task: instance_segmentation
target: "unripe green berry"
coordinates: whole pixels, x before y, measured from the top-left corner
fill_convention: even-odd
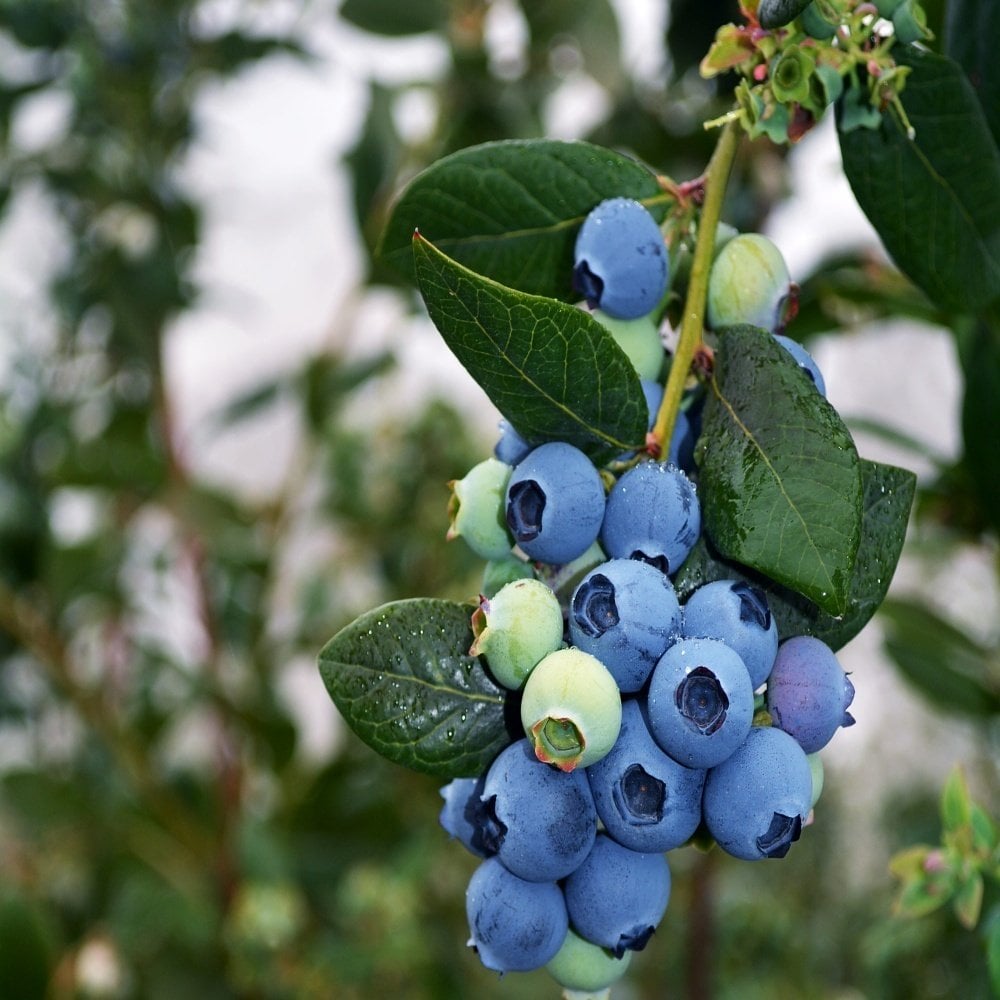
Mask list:
[[[891,15],[896,39],[905,44],[923,40],[931,35],[926,26],[926,15],[918,0],[904,0],[895,9]]]
[[[632,320],[616,319],[596,309],[591,315],[607,329],[624,352],[641,378],[657,380],[662,369],[665,355],[658,328],[651,315],[646,315]]]
[[[498,559],[509,556],[513,544],[505,519],[505,494],[512,467],[491,456],[473,467],[463,479],[449,482],[451,493],[448,509],[450,525],[447,535],[448,540],[461,536],[475,553],[483,559]]]
[[[837,30],[837,25],[828,21],[820,9],[816,2],[811,2],[803,11],[800,16],[800,23],[805,33],[814,39],[825,40],[833,37]]]
[[[904,0],[873,0],[880,16],[884,18],[891,18],[896,9],[897,9]]]
[[[730,240],[715,259],[710,272],[707,305],[707,321],[715,329],[741,324],[750,324],[774,332],[780,327],[782,311],[790,289],[790,277],[782,253],[770,239],[758,233],[744,233]]]
[[[484,598],[472,617],[474,640],[469,655],[485,657],[491,672],[499,684],[513,690],[518,689],[543,657],[560,647],[563,636],[563,620],[561,607],[553,591],[543,582],[533,579],[522,579],[506,584],[491,598]]]
[[[623,976],[629,965],[633,951],[625,950],[621,958],[617,958],[608,950],[581,937],[570,928],[557,954],[544,967],[562,988],[571,995],[575,993],[585,995],[606,989]]]
[[[544,657],[531,672],[524,686],[521,708],[521,721],[538,759],[567,771],[595,763],[609,752],[619,734],[622,713],[620,692],[612,675],[597,658],[579,649],[572,647],[553,652]]]
[[[819,798],[822,792],[824,784],[824,767],[818,752],[807,755],[807,758],[810,768],[812,780],[812,790],[811,807],[815,805]]]

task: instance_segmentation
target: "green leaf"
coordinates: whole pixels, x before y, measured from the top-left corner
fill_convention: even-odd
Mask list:
[[[344,0],[340,7],[340,16],[345,20],[369,32],[392,37],[441,31],[448,25],[449,5],[445,0],[409,0],[405,3],[400,3],[396,0]]]
[[[984,891],[984,880],[981,872],[974,872],[956,892],[953,899],[953,905],[954,911],[959,921],[965,928],[970,930],[974,928],[978,922],[982,906]]]
[[[901,100],[915,132],[911,140],[894,109],[886,110],[878,130],[860,129],[839,133],[844,169],[858,202],[878,232],[894,262],[939,306],[959,312],[976,312],[1000,295],[1000,157],[977,97],[960,66],[949,58],[906,46],[898,60],[912,68]]]
[[[724,330],[706,405],[699,449],[701,467],[699,479],[704,529],[716,550],[724,557],[750,567],[808,598],[828,613],[839,616],[847,612],[863,514],[861,470],[854,442],[839,416],[771,334],[749,325]]]
[[[431,318],[452,351],[503,414],[532,444],[555,439],[576,445],[598,463],[643,445],[648,423],[648,408],[637,372],[609,332],[584,310],[546,297],[525,294],[481,276],[455,262],[419,236],[414,241],[417,280]]]
[[[987,961],[991,983],[994,993],[1000,997],[1000,905],[992,911],[990,921],[986,933],[986,941]]]
[[[683,602],[693,590],[705,583],[720,579],[741,579],[761,588],[766,593],[770,609],[777,622],[781,639],[805,633],[820,638],[836,651],[859,633],[883,602],[896,567],[902,547],[916,483],[915,476],[907,470],[862,459],[860,464],[863,489],[861,538],[852,576],[847,611],[842,617],[832,616],[801,595],[739,564],[724,560],[701,538],[676,577],[675,586]]]
[[[961,65],[978,97],[981,106],[988,121],[995,142],[1000,146],[1000,63],[997,59],[996,47],[1000,34],[1000,5],[994,0],[948,0],[945,9],[944,52]]]
[[[997,428],[1000,424],[1000,320],[973,323],[968,331],[960,331],[957,337],[960,361],[965,383],[961,417],[964,449],[962,463],[968,474],[985,518],[995,529],[1000,530],[1000,451],[997,447]]]
[[[926,696],[937,709],[959,713],[975,718],[988,718],[1000,712],[1000,692],[997,681],[997,652],[982,647],[923,603],[911,600],[888,599],[882,607],[885,629],[885,648],[906,680]]]
[[[590,210],[607,197],[625,196],[640,200],[660,222],[670,199],[648,168],[618,153],[588,143],[541,140],[511,140],[478,145],[444,157],[415,178],[395,205],[377,252],[387,262],[409,275],[413,275],[412,238],[416,230],[446,253],[470,269],[521,291],[566,300],[574,299],[572,284],[573,251],[577,230]]]
[[[955,767],[950,773],[943,787],[941,801],[941,815],[943,828],[946,832],[971,824],[971,799],[965,777],[960,767]]]
[[[366,613],[336,634],[319,653],[319,668],[327,690],[351,729],[370,747],[394,763],[441,777],[477,776],[511,740],[505,722],[506,693],[491,680],[478,659],[467,655],[473,639],[470,623],[471,607],[457,602],[426,599],[410,599],[387,604]]]

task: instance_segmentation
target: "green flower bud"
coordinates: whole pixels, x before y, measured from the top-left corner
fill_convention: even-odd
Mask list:
[[[607,754],[617,739],[621,724],[621,696],[613,676],[597,658],[574,647],[554,651],[544,657],[531,672],[524,686],[521,708],[521,720],[526,734],[532,742],[538,759],[566,771],[591,765]]]
[[[559,648],[562,643],[564,626],[561,607],[554,593],[546,584],[534,579],[522,579],[506,584],[491,598],[484,598],[472,616],[473,643],[469,654],[473,656],[484,656],[492,674],[499,684],[512,690],[518,689],[543,657]]]
[[[633,951],[626,950],[621,958],[616,958],[613,953],[580,937],[570,928],[561,948],[544,967],[564,990],[586,995],[606,989],[623,976],[629,965]]]
[[[449,482],[451,493],[448,508],[450,526],[447,535],[448,541],[461,536],[475,553],[483,559],[497,559],[509,556],[513,543],[505,521],[505,494],[512,467],[491,457],[473,467],[463,479]]]
[[[627,356],[641,379],[657,379],[663,366],[665,353],[657,325],[650,314],[631,320],[619,319],[609,316],[600,310],[595,310],[590,314],[608,330]]]

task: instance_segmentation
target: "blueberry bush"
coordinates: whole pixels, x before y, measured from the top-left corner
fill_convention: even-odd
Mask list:
[[[672,0],[662,26],[662,65],[653,75],[623,59],[621,6],[602,0],[351,0],[289,4],[105,3],[16,0],[0,5],[0,210],[9,218],[41,198],[59,221],[62,244],[44,317],[4,314],[0,475],[0,989],[2,997],[527,998],[611,996],[922,998],[1000,994],[1000,845],[995,808],[1000,632],[939,583],[946,567],[973,558],[995,569],[1000,518],[1000,74],[993,54],[1000,18],[991,0]],[[487,442],[451,400],[380,411],[402,350],[352,351],[369,321],[362,309],[343,310],[326,345],[215,413],[208,435],[295,412],[296,454],[274,495],[259,499],[203,475],[179,441],[168,355],[173,323],[198,301],[190,263],[205,235],[203,202],[176,167],[199,136],[199,103],[214,85],[276,60],[314,61],[313,29],[336,29],[397,59],[411,41],[431,42],[441,59],[429,79],[371,74],[366,115],[345,161],[365,268],[356,299],[386,300],[434,326],[500,424]],[[809,347],[817,336],[863,338],[893,318],[946,330],[961,370],[961,451],[950,459],[892,427],[842,417]],[[846,676],[840,650],[873,630],[909,688],[975,748],[940,788],[896,785],[880,799],[842,780],[827,751],[873,725],[886,746],[907,722],[888,705],[876,723],[855,704],[870,683],[862,667]],[[795,152],[823,128],[835,132],[845,178],[886,253],[837,249],[806,274],[792,274],[766,223],[783,204]],[[305,664],[313,698],[345,725],[338,744],[317,761],[284,685]],[[54,98],[62,125],[24,141],[30,107]],[[886,442],[927,472],[862,456],[864,440]],[[880,358],[886,396],[908,380],[907,358]],[[901,552],[919,582],[889,591]],[[559,115],[571,95],[586,113],[570,126]]]

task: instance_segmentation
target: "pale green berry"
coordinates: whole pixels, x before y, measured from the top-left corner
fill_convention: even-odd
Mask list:
[[[462,479],[449,482],[451,493],[448,508],[450,526],[447,535],[448,540],[461,536],[475,553],[484,559],[499,559],[510,555],[513,542],[505,521],[505,494],[512,467],[491,457],[473,467]]]
[[[810,767],[812,780],[812,790],[811,807],[815,806],[822,792],[824,784],[824,766],[818,752],[810,754],[806,756]]]
[[[896,7],[891,16],[896,39],[902,43],[907,44],[923,40],[930,37],[931,33],[927,27],[926,14],[919,2],[912,0],[905,0]]]
[[[472,615],[473,644],[469,655],[484,656],[491,672],[498,683],[511,690],[518,689],[543,657],[559,648],[562,643],[564,625],[561,607],[555,593],[544,583],[533,578],[512,581],[500,588],[492,598],[483,598],[478,609]]]
[[[603,758],[610,750],[619,734],[622,714],[620,692],[612,674],[595,656],[573,647],[554,651],[544,657],[531,672],[524,686],[521,708],[522,724],[539,760],[552,764],[565,771],[588,766]]]
[[[626,950],[621,958],[616,958],[613,953],[598,945],[585,940],[570,929],[560,949],[545,967],[558,984],[571,994],[587,995],[606,989],[623,976],[629,965],[633,951]]]
[[[624,352],[641,378],[654,380],[658,378],[664,363],[665,352],[658,328],[651,314],[628,320],[614,318],[599,310],[595,310],[591,315],[610,332],[618,345]]]
[[[773,332],[778,331],[781,324],[783,308],[790,291],[790,276],[781,252],[770,239],[758,233],[744,233],[731,239],[715,258],[710,272],[707,305],[707,321],[713,329],[742,324],[750,324]]]

